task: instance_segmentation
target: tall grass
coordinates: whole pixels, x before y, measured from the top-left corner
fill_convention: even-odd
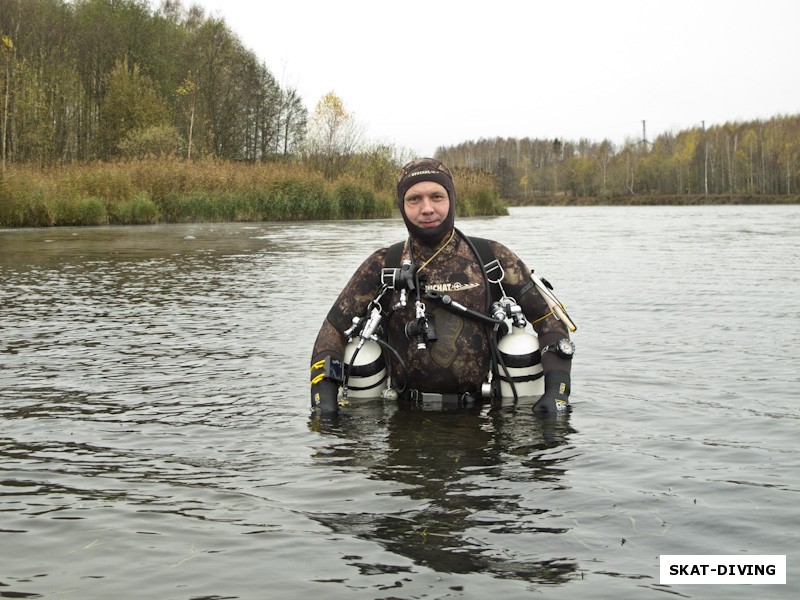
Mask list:
[[[508,215],[507,207],[499,198],[493,175],[487,172],[462,169],[455,169],[453,175],[456,191],[457,201],[456,205],[457,215],[462,217],[484,215]]]
[[[0,179],[0,227],[43,227],[68,225],[143,224],[167,222],[274,221],[382,218],[397,215],[394,189],[375,189],[371,181],[351,175],[335,181],[327,181],[319,174],[299,164],[269,163],[250,164],[208,159],[189,161],[178,159],[145,159],[114,162],[100,162],[43,168],[13,164]],[[462,172],[456,174],[459,215],[466,216],[480,214],[505,214],[505,206],[499,201],[491,176]]]

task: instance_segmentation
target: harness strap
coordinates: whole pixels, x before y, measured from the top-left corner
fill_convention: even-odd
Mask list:
[[[394,244],[389,247],[385,256],[384,264],[384,268],[397,268],[401,266],[402,254],[405,242],[401,241]]]

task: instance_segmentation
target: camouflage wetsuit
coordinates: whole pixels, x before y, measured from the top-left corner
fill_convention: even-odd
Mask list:
[[[415,318],[416,293],[409,293],[407,307],[396,310],[389,321],[388,342],[400,355],[406,364],[406,386],[425,392],[458,393],[469,392],[479,398],[482,383],[486,381],[490,360],[489,340],[485,323],[450,312],[437,303],[423,298],[427,315],[435,314],[435,330],[438,339],[420,350],[405,334],[404,325]],[[487,292],[479,261],[468,243],[456,232],[453,239],[426,265],[436,249],[410,237],[415,265],[425,265],[419,272],[426,288],[447,294],[455,301],[479,313],[487,314]],[[346,340],[342,332],[351,326],[353,317],[362,316],[381,288],[381,268],[401,266],[384,264],[387,247],[372,253],[356,271],[330,310],[318,335],[313,351],[312,364],[327,356],[342,359]],[[563,323],[551,315],[548,307],[531,282],[530,271],[514,253],[500,243],[490,242],[491,248],[505,271],[502,283],[505,292],[517,301],[538,335],[542,347],[569,336]],[[547,351],[542,358],[543,371],[555,370],[569,373],[571,361]],[[403,381],[400,365],[394,359],[392,377],[394,382]],[[409,257],[407,241],[403,251],[403,259]],[[389,304],[395,305],[399,297],[396,293]]]

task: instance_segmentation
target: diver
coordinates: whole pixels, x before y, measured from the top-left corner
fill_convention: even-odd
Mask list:
[[[348,375],[354,375],[354,352],[366,351],[365,343],[379,349],[376,362],[387,366],[388,388],[382,391],[385,398],[419,403],[453,401],[462,406],[498,398],[503,380],[509,382],[516,399],[521,380],[540,379],[538,397],[533,404],[534,412],[541,415],[565,414],[569,409],[571,359],[575,349],[567,331],[576,329],[549,289],[511,250],[497,242],[464,236],[454,225],[456,196],[452,173],[439,161],[425,157],[404,165],[397,182],[397,203],[409,234],[406,241],[376,251],[361,264],[331,307],[316,338],[311,361],[311,404],[324,414],[338,411],[340,389],[347,395]],[[498,340],[523,327],[529,322],[539,339],[534,351],[537,373],[523,377],[513,377],[513,358],[498,351]],[[383,382],[385,370],[377,376]]]

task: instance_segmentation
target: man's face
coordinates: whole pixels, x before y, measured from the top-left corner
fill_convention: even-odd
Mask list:
[[[411,223],[423,229],[436,227],[444,221],[448,215],[449,209],[449,198],[446,189],[438,183],[426,181],[422,181],[409,188],[404,197],[404,208],[406,216]]]

